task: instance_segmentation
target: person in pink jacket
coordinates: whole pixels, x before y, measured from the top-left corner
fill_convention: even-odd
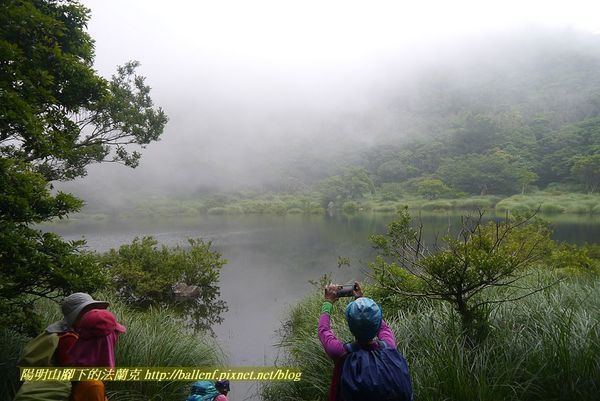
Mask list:
[[[354,336],[359,346],[368,349],[380,349],[380,344],[375,338],[386,343],[388,348],[396,349],[396,341],[393,333],[382,317],[381,308],[370,298],[363,297],[362,290],[356,282],[353,294],[356,300],[347,307],[346,316],[350,330]],[[334,362],[334,372],[329,392],[328,401],[340,401],[340,379],[343,357],[348,352],[345,344],[336,337],[331,329],[330,322],[330,314],[333,308],[333,304],[338,300],[339,285],[330,284],[325,289],[325,298],[318,323],[318,336],[326,353]],[[361,316],[355,319],[354,316]]]

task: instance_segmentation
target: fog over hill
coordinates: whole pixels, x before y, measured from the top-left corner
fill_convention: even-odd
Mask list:
[[[514,113],[530,124],[541,118],[545,130],[558,130],[562,126],[600,114],[600,36],[571,29],[529,27],[445,40],[439,39],[401,48],[352,65],[339,67],[339,75],[331,65],[320,71],[315,65],[296,74],[284,73],[269,75],[274,71],[243,65],[214,74],[208,69],[172,71],[172,81],[155,83],[151,66],[142,64],[141,73],[146,74],[156,104],[164,108],[170,119],[162,139],[144,150],[140,166],[135,170],[108,164],[91,166],[87,177],[56,186],[76,193],[90,202],[111,205],[133,196],[170,195],[188,196],[199,193],[245,189],[264,190],[285,190],[290,180],[305,186],[334,173],[342,166],[365,164],[365,151],[382,146],[399,146],[416,138],[443,137],[460,117],[470,113],[498,114]]]

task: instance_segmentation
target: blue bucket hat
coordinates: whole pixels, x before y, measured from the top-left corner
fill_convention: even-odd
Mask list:
[[[345,313],[349,328],[351,332],[358,341],[368,341],[374,338],[379,331],[382,319],[382,312],[380,307],[372,299],[365,297],[361,297],[350,303],[347,307]]]

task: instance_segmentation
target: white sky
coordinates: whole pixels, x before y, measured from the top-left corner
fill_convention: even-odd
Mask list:
[[[97,42],[98,56],[104,58],[109,50],[126,58],[136,54],[153,55],[164,58],[176,54],[185,54],[193,60],[208,58],[263,64],[294,65],[309,63],[343,63],[389,51],[402,45],[418,42],[425,38],[442,38],[459,34],[501,29],[529,23],[570,26],[600,33],[600,1],[588,0],[555,1],[549,0],[511,0],[497,1],[475,0],[363,1],[341,0],[240,0],[187,1],[175,0],[86,0],[82,2],[92,9],[90,31]]]
[[[424,44],[452,43],[466,37],[476,37],[483,32],[501,32],[530,24],[569,27],[600,33],[600,1],[586,0],[555,1],[551,0],[506,0],[502,1],[468,0],[359,1],[347,0],[215,0],[211,1],[153,0],[83,0],[84,4],[93,10],[89,30],[96,43],[96,67],[102,75],[109,77],[118,65],[133,59],[142,62],[141,72],[147,76],[156,96],[167,92],[183,92],[197,87],[206,97],[244,98],[244,94],[257,100],[256,91],[262,92],[260,98],[266,101],[280,97],[282,92],[301,92],[312,85],[327,85],[333,92],[342,91],[353,81],[369,85],[373,76],[380,75],[381,61],[390,55],[433,48]]]

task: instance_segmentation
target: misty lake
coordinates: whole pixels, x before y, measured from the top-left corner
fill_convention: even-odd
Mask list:
[[[221,272],[221,295],[230,309],[224,315],[224,322],[214,329],[231,366],[271,366],[277,356],[277,331],[289,307],[316,288],[308,280],[315,280],[325,273],[331,273],[337,283],[347,283],[364,277],[363,269],[374,254],[367,237],[373,233],[382,233],[393,215],[364,215],[331,217],[290,215],[285,216],[243,215],[239,216],[208,216],[191,218],[86,222],[82,221],[69,221],[43,226],[43,229],[57,232],[69,240],[85,238],[90,249],[102,252],[132,241],[135,236],[151,235],[165,245],[186,244],[186,239],[190,237],[212,240],[214,246],[228,262]],[[574,243],[595,242],[600,238],[600,216],[562,217],[549,220],[553,223],[555,239]],[[423,220],[426,240],[431,241],[435,234],[447,231],[449,225],[456,227],[459,220],[457,215],[423,215]],[[234,382],[230,400],[259,399],[251,394],[257,389],[254,383]],[[350,267],[337,268],[338,256],[349,257],[352,263]]]

